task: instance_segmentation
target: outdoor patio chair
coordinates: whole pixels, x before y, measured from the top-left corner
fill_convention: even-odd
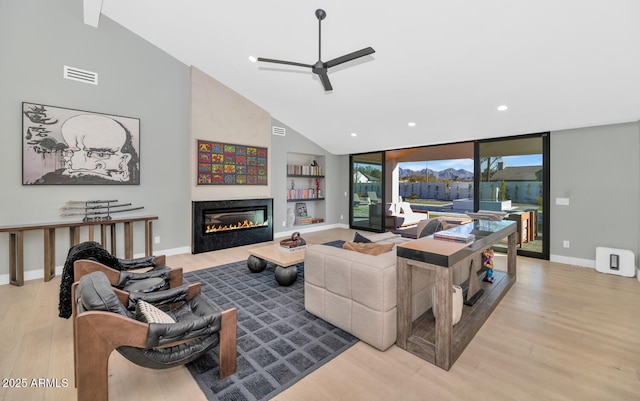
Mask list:
[[[368,196],[371,202],[371,203],[376,204],[381,202],[381,199],[377,196],[376,192],[372,191],[368,191]]]
[[[371,203],[370,199],[367,198],[363,199],[356,193],[354,193],[353,196],[353,202],[354,206],[366,206],[371,204]]]

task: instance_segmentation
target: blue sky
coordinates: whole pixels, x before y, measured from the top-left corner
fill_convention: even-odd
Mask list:
[[[442,171],[448,168],[460,169],[464,169],[473,173],[474,167],[473,159],[455,159],[453,160],[443,160],[423,162],[408,162],[400,163],[400,167],[404,169],[410,169],[416,171],[422,170],[426,167],[434,171]],[[506,167],[527,166],[533,166],[542,165],[542,154],[536,154],[534,155],[510,156],[503,157],[503,161]]]

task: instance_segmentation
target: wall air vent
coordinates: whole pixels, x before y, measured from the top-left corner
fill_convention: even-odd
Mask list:
[[[272,134],[275,135],[282,136],[286,136],[286,129],[283,127],[272,126]]]
[[[86,83],[98,85],[98,73],[93,72],[84,70],[77,68],[64,65],[64,69],[63,78]]]

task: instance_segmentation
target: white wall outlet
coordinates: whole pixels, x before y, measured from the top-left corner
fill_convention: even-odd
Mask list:
[[[568,198],[556,198],[556,205],[570,206],[570,199]]]
[[[563,247],[566,248],[570,248],[570,241],[568,240],[563,240]]]
[[[345,191],[344,194],[345,198],[346,197],[348,196],[348,192]]]
[[[340,215],[340,219],[343,220],[344,219],[343,215]]]
[[[282,227],[286,227],[286,221],[282,221]]]
[[[160,242],[160,236],[155,236],[154,238],[154,242],[155,244],[159,244]]]

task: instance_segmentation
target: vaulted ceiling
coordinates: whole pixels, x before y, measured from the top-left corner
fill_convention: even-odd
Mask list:
[[[103,14],[190,66],[195,66],[263,108],[273,116],[331,152],[341,154],[390,149],[633,121],[640,120],[640,0],[461,0],[433,1],[330,0],[317,2],[285,0],[212,1],[208,0],[98,0]],[[312,64],[318,60],[318,21],[314,13],[320,7],[328,14],[322,25],[322,58],[324,62],[371,45],[376,53],[328,70],[334,91],[325,92],[317,75],[305,68],[248,61],[249,55]],[[501,104],[509,107],[504,111],[496,110]]]

